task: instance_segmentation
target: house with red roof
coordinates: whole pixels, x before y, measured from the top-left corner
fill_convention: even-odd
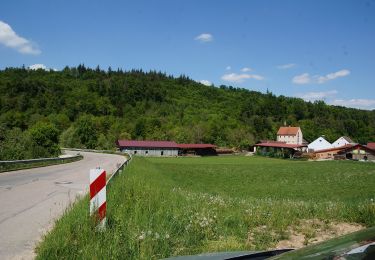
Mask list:
[[[302,132],[300,127],[280,127],[277,133],[277,141],[267,140],[263,140],[255,145],[255,149],[259,154],[266,155],[272,155],[278,157],[294,157],[301,154],[307,149],[307,145],[304,141]]]
[[[303,143],[303,135],[300,127],[292,127],[288,126],[290,127],[280,127],[277,133],[277,141],[282,142],[286,142],[284,143],[291,144],[302,145]]]

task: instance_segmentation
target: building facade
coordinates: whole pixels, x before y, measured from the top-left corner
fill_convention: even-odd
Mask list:
[[[339,138],[334,142],[333,141],[332,146],[333,148],[340,147],[350,144],[354,144],[353,139],[352,141],[349,137],[345,136],[343,136]]]
[[[164,157],[178,156],[179,147],[177,143],[169,141],[144,141],[122,140],[117,140],[117,144],[121,152],[125,152],[132,155],[149,156],[166,156]]]
[[[338,152],[338,156],[342,157],[339,159],[349,159],[356,160],[371,161],[375,161],[375,150],[371,149],[366,146],[358,144],[350,147],[348,147]]]
[[[333,148],[332,144],[327,141],[324,137],[320,137],[318,138],[308,145],[308,152],[312,152],[321,150]]]
[[[277,141],[282,142],[284,142],[288,144],[302,145],[303,143],[303,135],[301,130],[300,127],[280,127],[277,133]]]

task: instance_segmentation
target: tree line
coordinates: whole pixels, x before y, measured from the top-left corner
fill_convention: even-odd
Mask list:
[[[76,67],[66,67],[60,71],[31,70],[24,68],[7,68],[0,71],[0,159],[16,159],[55,156],[58,152],[58,146],[100,149],[114,149],[116,139],[161,140],[171,140],[181,143],[212,143],[222,147],[246,148],[262,139],[275,139],[277,130],[285,121],[287,125],[301,126],[306,141],[312,141],[323,134],[330,142],[344,135],[350,136],[355,142],[364,143],[375,140],[375,110],[371,111],[328,105],[322,101],[306,102],[302,99],[275,95],[270,92],[264,93],[228,86],[205,86],[184,75],[174,77],[161,72],[136,70],[128,71],[96,68],[91,70],[82,64]],[[38,132],[41,137],[36,139]]]

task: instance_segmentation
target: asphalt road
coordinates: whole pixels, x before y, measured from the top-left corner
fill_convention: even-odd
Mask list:
[[[45,233],[52,227],[54,222],[73,201],[78,197],[83,195],[88,191],[89,183],[89,169],[95,168],[99,166],[107,171],[107,174],[114,172],[119,164],[125,161],[125,157],[117,155],[82,152],[80,153],[84,156],[83,160],[71,163],[11,172],[0,173],[0,259],[31,259],[35,257],[34,250],[35,247]],[[75,154],[78,152],[69,151],[66,153]]]

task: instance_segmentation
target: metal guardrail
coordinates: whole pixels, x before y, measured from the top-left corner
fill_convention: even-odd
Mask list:
[[[113,178],[122,172],[125,168],[125,167],[129,165],[131,160],[132,160],[132,156],[129,154],[118,151],[108,150],[101,150],[89,149],[71,148],[60,148],[63,150],[67,150],[81,152],[88,152],[103,153],[120,155],[128,157],[127,158],[127,160],[125,162],[118,166],[117,170],[112,174],[108,180],[107,179],[106,185],[108,185]]]
[[[84,157],[81,155],[76,155],[74,156],[66,157],[58,158],[60,157],[54,158],[44,158],[32,159],[22,160],[4,161],[0,161],[0,172],[5,171],[12,170],[20,168],[20,169],[29,168],[33,166],[33,165],[37,166],[41,164],[41,163],[54,162],[62,162],[62,163],[71,161],[75,161]]]
[[[120,165],[116,171],[112,174],[108,180],[107,179],[106,185],[109,185],[110,181],[116,176],[122,172],[125,168],[126,167],[129,165],[132,159],[132,156],[128,154],[126,154],[128,158],[125,162]]]
[[[73,148],[61,148],[61,150],[65,150],[76,151],[81,152],[79,151],[86,152],[91,152],[100,153],[113,154],[124,155],[124,153],[119,151],[111,150],[101,150],[89,149]]]

